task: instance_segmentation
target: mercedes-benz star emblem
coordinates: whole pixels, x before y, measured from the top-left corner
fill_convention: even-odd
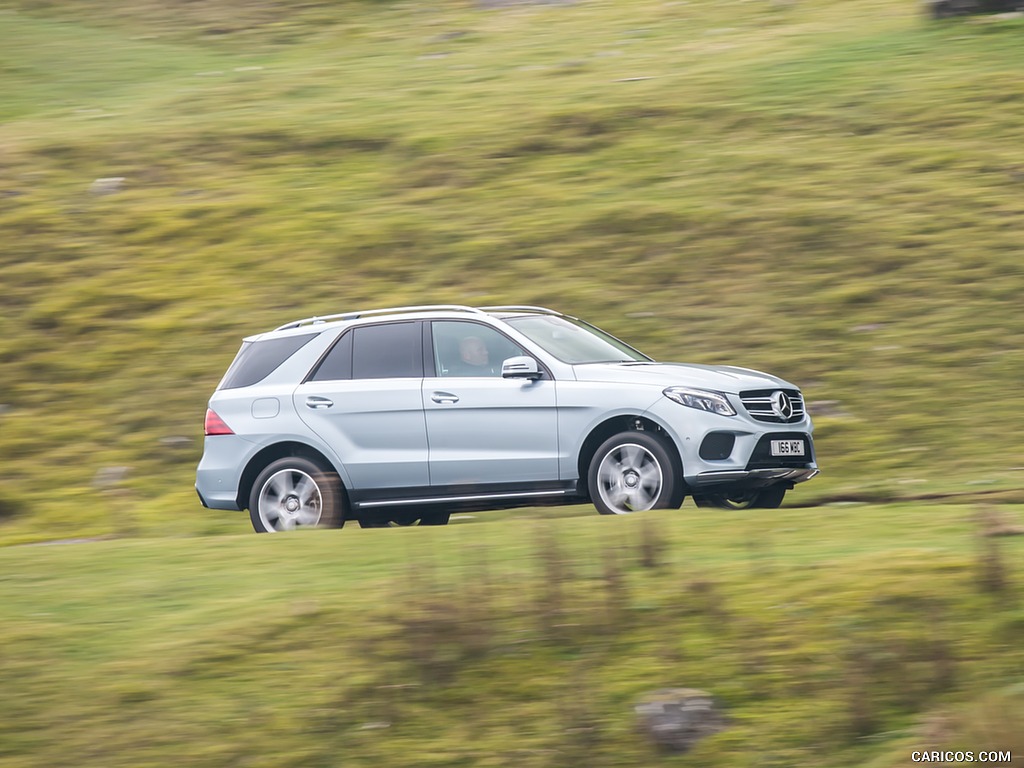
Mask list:
[[[771,396],[771,406],[773,414],[779,418],[787,421],[793,414],[793,406],[790,398],[784,391],[776,391]]]

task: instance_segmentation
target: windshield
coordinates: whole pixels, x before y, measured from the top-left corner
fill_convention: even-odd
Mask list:
[[[523,315],[506,321],[520,332],[561,361],[572,364],[607,362],[650,362],[651,359],[616,338],[585,322],[560,316],[546,315]]]

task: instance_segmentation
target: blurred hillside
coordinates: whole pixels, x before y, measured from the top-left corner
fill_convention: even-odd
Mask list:
[[[1024,414],[1018,394],[1023,361],[1024,161],[1019,136],[1024,120],[1024,21],[984,17],[929,23],[914,2],[587,2],[556,4],[342,2],[191,2],[16,0],[0,7],[0,461],[0,541],[107,533],[129,526],[152,532],[243,529],[244,516],[204,513],[191,490],[206,400],[244,336],[310,314],[393,304],[432,302],[545,304],[586,318],[658,358],[765,368],[803,385],[817,422],[822,477],[791,496],[794,503],[841,497],[1009,492],[1024,488]],[[116,475],[128,466],[126,488],[111,494],[95,478]]]

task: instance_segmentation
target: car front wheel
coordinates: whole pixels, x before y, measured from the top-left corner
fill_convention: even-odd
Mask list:
[[[776,485],[750,491],[709,494],[694,494],[693,500],[697,507],[709,507],[727,509],[774,509],[780,507],[787,490],[784,485]]]
[[[255,532],[281,532],[306,527],[342,527],[344,523],[343,505],[340,481],[336,473],[302,457],[286,457],[271,463],[257,477],[250,495],[250,518]]]
[[[683,501],[678,464],[664,440],[648,432],[634,431],[621,433],[606,440],[596,451],[589,468],[588,485],[591,499],[600,514],[624,514],[658,508],[678,507]]]

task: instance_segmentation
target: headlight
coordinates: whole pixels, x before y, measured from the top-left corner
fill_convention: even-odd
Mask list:
[[[670,387],[663,391],[664,395],[675,402],[685,406],[725,416],[736,416],[736,412],[724,394],[711,391],[681,387]]]

